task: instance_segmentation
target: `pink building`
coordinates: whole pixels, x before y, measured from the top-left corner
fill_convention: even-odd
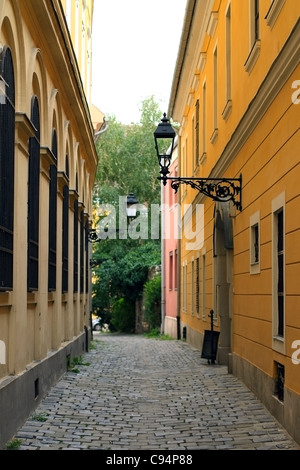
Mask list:
[[[162,325],[162,332],[171,336],[179,339],[178,333],[179,329],[179,322],[177,305],[178,305],[177,297],[178,291],[178,249],[180,245],[178,238],[178,209],[177,194],[171,187],[170,181],[168,181],[166,186],[162,186],[162,192],[161,196],[162,200],[162,239],[161,243],[162,251],[162,267],[161,271],[162,275],[162,298],[161,303]],[[178,176],[178,162],[177,153],[178,149],[176,137],[175,146],[172,156],[172,162],[170,168],[170,176]]]

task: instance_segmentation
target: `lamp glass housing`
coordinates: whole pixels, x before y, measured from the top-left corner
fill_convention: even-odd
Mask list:
[[[134,195],[131,191],[127,197],[127,206],[126,210],[127,216],[128,219],[132,219],[136,217],[137,207],[138,201],[136,197]]]
[[[165,175],[169,172],[169,167],[171,163],[172,154],[174,147],[174,143],[176,135],[175,131],[171,125],[167,117],[165,112],[163,116],[154,133],[155,146],[158,159],[162,174]]]

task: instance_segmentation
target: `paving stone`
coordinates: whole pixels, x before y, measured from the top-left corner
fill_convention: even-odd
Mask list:
[[[21,440],[21,450],[150,450],[189,451],[204,450],[300,450],[299,446],[246,386],[234,376],[227,373],[227,368],[218,364],[208,365],[198,350],[181,341],[149,339],[141,335],[123,335],[94,333],[93,348],[83,356],[83,362],[89,362],[90,366],[78,365],[79,373],[67,372],[64,376],[41,402],[31,417],[20,428],[14,437]],[[46,417],[46,422],[34,421],[33,417],[42,414]]]

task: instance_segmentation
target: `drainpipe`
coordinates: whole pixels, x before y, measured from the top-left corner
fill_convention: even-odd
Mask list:
[[[181,338],[181,322],[180,318],[181,300],[181,245],[182,237],[178,237],[177,248],[177,339],[180,340]],[[179,170],[179,174],[181,174],[181,170],[180,165],[181,165],[180,152],[181,147],[180,142],[181,144],[181,139],[178,134],[178,143],[177,158]],[[178,197],[177,201],[181,201],[181,193],[182,189],[180,184],[179,186]],[[181,215],[182,217],[181,205],[180,207],[180,213],[178,221],[180,225],[182,224]]]

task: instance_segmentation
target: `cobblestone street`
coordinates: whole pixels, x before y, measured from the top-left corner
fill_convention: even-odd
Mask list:
[[[119,335],[94,333],[93,348],[83,356],[78,373],[69,371],[51,390],[34,413],[19,430],[15,437],[21,440],[21,450],[107,450],[111,451],[130,450],[266,450],[300,450],[298,445],[247,388],[234,376],[228,374],[225,366],[211,365],[201,358],[201,352],[181,341],[151,339],[137,335]]]

